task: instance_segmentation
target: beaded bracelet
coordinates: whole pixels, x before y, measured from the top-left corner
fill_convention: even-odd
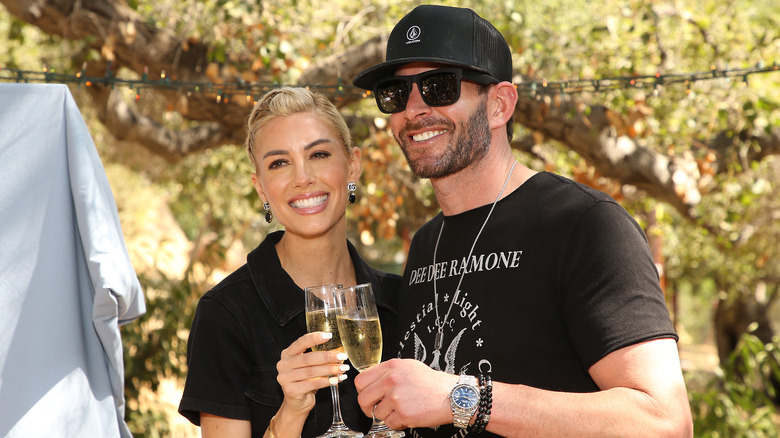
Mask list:
[[[480,388],[480,402],[475,423],[471,426],[470,431],[478,434],[484,431],[490,418],[492,406],[492,380],[489,374],[487,376],[480,373],[478,377]]]

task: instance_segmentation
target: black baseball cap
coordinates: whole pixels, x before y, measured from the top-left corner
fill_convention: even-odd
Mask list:
[[[434,5],[420,5],[411,11],[398,22],[389,36],[386,52],[386,61],[365,70],[356,76],[353,82],[355,86],[372,91],[378,81],[392,75],[402,65],[414,62],[429,62],[467,68],[490,75],[500,81],[512,81],[512,60],[509,46],[501,34],[494,26],[471,9]]]

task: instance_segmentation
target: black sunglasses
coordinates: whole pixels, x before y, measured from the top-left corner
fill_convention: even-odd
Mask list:
[[[397,113],[405,110],[412,89],[412,85],[416,83],[424,102],[429,106],[436,107],[452,105],[459,100],[461,88],[461,78],[484,85],[499,83],[500,81],[487,74],[460,68],[441,68],[410,76],[393,76],[378,82],[374,89],[375,98],[380,111],[387,114]]]

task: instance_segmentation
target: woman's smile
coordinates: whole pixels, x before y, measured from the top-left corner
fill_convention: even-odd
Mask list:
[[[297,209],[313,209],[322,206],[324,209],[324,206],[327,202],[329,195],[325,194],[321,194],[323,195],[308,196],[290,201],[289,204],[292,208]]]

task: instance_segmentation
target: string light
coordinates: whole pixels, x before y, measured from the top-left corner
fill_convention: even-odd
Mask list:
[[[159,73],[159,80],[150,80],[148,67],[144,67],[141,79],[124,79],[112,75],[112,65],[109,61],[105,76],[86,76],[86,64],[82,65],[81,71],[73,75],[58,73],[54,68],[46,67],[39,71],[30,71],[4,67],[0,66],[0,81],[23,83],[70,83],[83,84],[89,87],[98,84],[114,87],[126,87],[135,90],[135,101],[140,100],[141,89],[164,89],[182,92],[190,96],[194,93],[205,93],[216,95],[215,100],[219,103],[228,103],[232,97],[246,96],[246,102],[252,102],[252,96],[259,96],[268,91],[280,87],[280,83],[251,83],[241,80],[220,84],[220,88],[216,94],[214,84],[209,82],[181,81],[170,77],[164,70]],[[780,66],[775,62],[768,66],[761,61],[753,68],[717,69],[713,64],[707,72],[655,74],[645,76],[637,75],[622,77],[558,81],[543,80],[519,82],[514,85],[519,93],[524,93],[533,98],[543,95],[576,94],[588,92],[602,92],[610,90],[646,88],[657,96],[662,88],[674,84],[683,84],[687,95],[692,95],[692,85],[696,82],[722,78],[729,82],[733,77],[746,86],[750,75],[778,72]],[[349,98],[359,99],[372,97],[372,93],[343,83],[340,79],[336,85],[302,85],[316,89],[321,93],[336,99]]]

